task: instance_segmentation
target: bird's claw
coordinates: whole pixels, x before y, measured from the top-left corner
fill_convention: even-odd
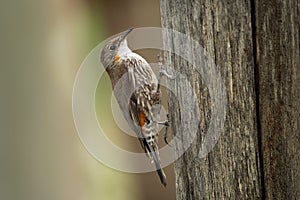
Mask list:
[[[169,145],[168,138],[168,129],[170,125],[169,124],[169,116],[167,113],[167,120],[163,122],[159,122],[160,125],[164,125],[165,127],[164,136],[164,140],[167,145]]]
[[[164,75],[165,76],[169,79],[174,80],[177,76],[178,75],[174,73],[174,70],[171,75],[170,73],[169,73],[167,68],[163,67],[163,65],[162,61],[163,61],[162,57],[161,53],[162,55],[161,51],[159,51],[158,56],[158,62],[159,70],[158,85],[158,91],[159,91],[161,79]]]

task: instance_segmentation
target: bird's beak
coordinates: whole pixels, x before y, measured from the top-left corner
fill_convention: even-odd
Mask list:
[[[133,28],[129,28],[129,29],[125,31],[120,34],[120,43],[124,40],[126,39],[129,34],[134,28],[132,27]]]

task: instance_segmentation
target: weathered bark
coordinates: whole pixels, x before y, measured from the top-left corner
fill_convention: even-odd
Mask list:
[[[299,82],[300,52],[299,54],[300,44],[299,37],[300,31],[299,27],[300,17],[300,0],[294,0],[280,1],[258,0],[255,4],[256,38],[257,50],[256,54],[257,70],[257,84],[259,116],[259,133],[261,136],[261,147],[263,170],[263,180],[265,191],[265,197],[268,199],[296,199],[300,198],[300,131],[299,127],[300,111],[300,91]]]
[[[261,199],[265,197],[283,199],[294,199],[299,196],[299,91],[299,85],[296,79],[300,64],[299,59],[299,19],[299,3],[288,2],[279,4],[274,3],[269,5],[267,0],[262,0],[257,2],[232,0],[216,1],[199,0],[199,1],[161,0],[162,27],[181,32],[191,37],[202,45],[208,55],[215,63],[225,86],[227,103],[226,118],[222,134],[213,149],[208,155],[201,159],[197,159],[204,141],[212,119],[212,108],[215,104],[210,88],[203,81],[203,77],[192,68],[197,63],[189,63],[180,56],[169,53],[165,55],[165,63],[172,66],[189,80],[193,91],[189,91],[186,87],[182,87],[185,83],[179,78],[168,83],[172,91],[177,97],[169,93],[169,106],[171,122],[171,130],[175,137],[182,138],[175,143],[175,153],[183,151],[186,146],[185,141],[192,133],[182,131],[190,124],[182,122],[181,113],[187,103],[185,97],[195,92],[198,103],[200,121],[196,136],[191,146],[175,164],[177,199]],[[170,34],[164,32],[164,46],[176,49],[184,48],[192,54],[194,50],[180,40],[172,38]],[[217,116],[212,120],[220,121]],[[207,67],[209,63],[202,63]]]
[[[198,80],[202,79],[195,73],[191,73],[191,66],[186,63],[176,56],[172,61],[173,66],[181,73],[186,75],[194,85],[194,89],[197,94],[200,113],[200,127],[197,133],[196,140],[191,147],[175,164],[177,195],[177,199],[222,199],[257,198],[261,196],[257,141],[254,81],[254,65],[251,24],[251,7],[250,2],[230,1],[200,1],[196,2],[166,1],[161,1],[163,27],[174,29],[189,35],[200,43],[215,62],[226,87],[227,98],[227,118],[224,127],[224,131],[213,150],[203,159],[193,162],[198,155],[200,147],[209,125],[211,101],[210,95],[206,90],[206,86]],[[188,133],[180,132],[181,121],[173,102],[175,98],[170,98],[170,115],[172,119],[172,132],[184,136]],[[179,40],[170,40],[164,45],[172,45],[176,48],[180,48]],[[177,96],[185,98],[187,91],[182,89]],[[176,150],[181,149],[181,143],[176,143]]]

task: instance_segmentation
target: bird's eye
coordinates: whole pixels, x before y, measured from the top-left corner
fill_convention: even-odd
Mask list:
[[[111,50],[115,50],[116,48],[116,46],[114,45],[112,45],[108,48]]]

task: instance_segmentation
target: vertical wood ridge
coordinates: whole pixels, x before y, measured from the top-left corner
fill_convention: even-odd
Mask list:
[[[261,191],[262,199],[265,199],[265,195],[264,168],[263,155],[262,138],[262,134],[260,118],[260,109],[259,90],[260,92],[259,83],[259,66],[257,60],[257,43],[256,16],[256,7],[255,0],[250,0],[251,4],[251,18],[252,38],[253,52],[254,68],[255,92],[256,121],[257,129],[258,151],[257,162],[257,167],[260,173],[260,177]]]

